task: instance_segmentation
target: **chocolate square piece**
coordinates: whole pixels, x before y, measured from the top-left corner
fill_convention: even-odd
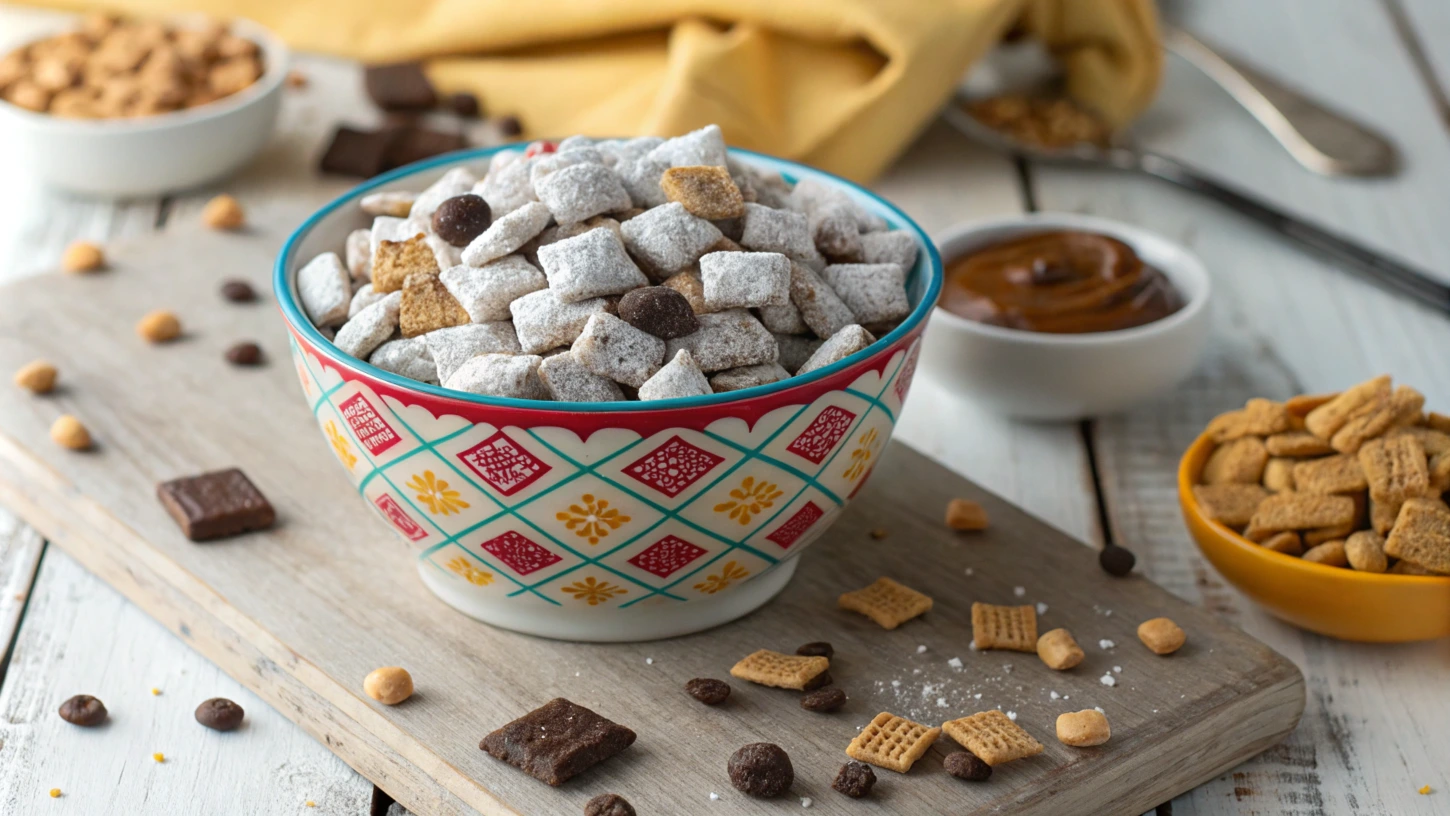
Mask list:
[[[365,67],[365,85],[367,93],[376,105],[387,111],[423,111],[437,106],[437,93],[427,78],[420,63],[414,62],[401,63],[369,66]]]
[[[391,144],[385,158],[385,169],[392,169],[437,155],[468,147],[468,141],[460,134],[450,133],[419,127],[408,127],[400,130]]]
[[[369,178],[386,170],[389,150],[397,135],[394,130],[361,130],[339,125],[334,133],[330,143],[320,160],[321,172]]]
[[[157,489],[158,498],[188,538],[194,541],[204,541],[271,527],[275,519],[275,511],[268,501],[240,469],[233,468],[160,483]]]
[[[622,751],[636,740],[634,732],[564,698],[557,698],[486,736],[480,743],[480,749],[552,786],[558,785]]]

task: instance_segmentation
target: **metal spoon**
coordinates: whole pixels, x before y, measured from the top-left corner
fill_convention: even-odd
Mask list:
[[[1004,152],[1043,162],[1117,168],[1142,172],[1211,198],[1230,207],[1331,260],[1339,261],[1364,278],[1417,300],[1443,312],[1450,313],[1450,287],[1434,279],[1427,273],[1381,254],[1337,233],[1294,217],[1253,195],[1216,180],[1179,160],[1144,150],[1125,142],[1106,147],[1083,143],[1061,148],[1046,148],[1024,142],[981,123],[962,107],[962,98],[945,106],[942,117],[951,125],[974,140]]]

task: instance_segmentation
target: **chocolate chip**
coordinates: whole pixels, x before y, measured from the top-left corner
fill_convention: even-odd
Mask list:
[[[437,105],[437,94],[419,62],[400,63],[366,66],[364,76],[367,94],[377,106],[387,111],[414,111],[431,109]]]
[[[831,659],[834,655],[834,650],[830,642],[812,642],[801,645],[796,651],[796,655],[807,656],[822,656]]]
[[[809,680],[805,684],[802,688],[803,691],[811,691],[828,686],[834,681],[829,671],[824,671]]]
[[[515,137],[522,134],[522,126],[520,120],[515,115],[508,115],[497,119],[497,125],[500,133],[505,136],[510,137]]]
[[[809,711],[824,713],[835,711],[845,704],[847,696],[842,689],[835,687],[829,687],[810,692],[802,696],[800,703],[801,707]]]
[[[749,795],[761,798],[773,798],[784,794],[794,782],[794,772],[789,756],[779,746],[769,743],[752,743],[742,747],[732,754],[728,761],[727,768],[731,784],[738,790]]]
[[[625,294],[618,303],[618,311],[620,318],[637,328],[661,339],[667,340],[690,335],[699,329],[699,323],[687,299],[674,289],[662,286],[640,287]]]
[[[385,169],[391,169],[449,152],[458,150],[468,147],[467,139],[460,134],[450,133],[419,127],[407,127],[399,130],[384,156]]]
[[[224,298],[229,301],[239,303],[256,301],[257,294],[249,282],[240,280],[228,280],[223,283],[221,291]]]
[[[992,767],[973,754],[967,751],[955,751],[947,755],[943,761],[944,769],[951,775],[957,778],[972,781],[985,781],[992,775]]]
[[[550,785],[556,786],[627,748],[637,739],[634,732],[564,698],[555,699],[491,733],[480,742],[480,749]]]
[[[1134,554],[1128,549],[1115,545],[1108,545],[1099,553],[1099,563],[1103,570],[1114,576],[1120,577],[1125,576],[1131,572],[1136,562]]]
[[[275,521],[275,510],[241,470],[235,468],[173,480],[158,485],[157,497],[188,538],[194,541],[203,541],[266,528]]]
[[[687,693],[702,703],[713,706],[724,702],[730,696],[731,688],[725,681],[707,678],[695,678],[685,683],[685,689]]]
[[[481,107],[477,96],[468,92],[456,92],[449,96],[448,103],[449,108],[460,117],[471,119],[479,118],[481,114]]]
[[[262,357],[262,352],[259,346],[253,342],[246,341],[235,344],[226,350],[225,357],[229,363],[242,366],[251,366],[260,364]]]
[[[59,714],[62,719],[74,725],[85,727],[93,727],[103,722],[107,716],[107,709],[101,701],[93,696],[81,694],[72,697],[63,702],[59,709]]]
[[[223,698],[212,698],[202,702],[195,710],[195,718],[197,722],[208,728],[218,731],[232,731],[242,723],[244,716],[243,708],[231,700]]]
[[[390,147],[397,137],[397,130],[364,130],[340,126],[335,131],[328,146],[320,159],[319,167],[322,172],[365,178],[369,178],[387,170],[387,159]]]
[[[584,808],[584,816],[636,816],[636,811],[628,801],[618,794],[606,793],[594,797],[587,802]]]
[[[863,763],[855,761],[851,761],[846,763],[841,767],[831,785],[833,789],[853,798],[860,798],[869,794],[876,781],[876,777],[871,767]]]
[[[471,193],[467,193],[444,200],[433,213],[431,223],[436,234],[451,245],[457,247],[464,247],[489,227],[492,221],[490,207],[481,196]]]

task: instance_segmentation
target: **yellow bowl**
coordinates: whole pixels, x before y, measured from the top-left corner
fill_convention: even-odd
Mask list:
[[[1184,453],[1178,469],[1178,494],[1187,526],[1202,553],[1227,581],[1272,614],[1296,626],[1338,639],[1369,642],[1406,642],[1450,636],[1450,577],[1377,574],[1321,565],[1263,548],[1218,522],[1210,520],[1193,496],[1192,488],[1215,444],[1206,434],[1199,437]]]

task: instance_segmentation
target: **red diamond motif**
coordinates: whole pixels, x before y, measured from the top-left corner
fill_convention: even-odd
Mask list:
[[[897,379],[894,389],[898,402],[904,401],[905,396],[912,382],[916,369],[920,352],[920,343],[918,343],[909,354]]]
[[[482,548],[495,556],[520,575],[526,575],[558,562],[562,559],[552,552],[514,531],[508,531],[481,544]]]
[[[814,502],[808,501],[787,521],[765,538],[779,545],[783,549],[787,549],[797,541],[824,513]]]
[[[820,464],[847,432],[856,415],[846,409],[833,405],[825,408],[797,438],[785,449],[815,464]]]
[[[525,488],[551,470],[551,466],[540,460],[499,430],[483,442],[457,454],[478,476],[505,497],[510,496]]]
[[[671,498],[681,493],[711,470],[724,461],[722,457],[693,445],[676,435],[658,448],[624,468],[623,473]]]
[[[396,501],[388,493],[382,493],[373,502],[392,525],[411,541],[417,541],[427,536],[427,531],[407,514]]]
[[[705,554],[706,550],[672,535],[669,535],[627,560],[632,564],[661,578],[666,578],[671,574]]]

